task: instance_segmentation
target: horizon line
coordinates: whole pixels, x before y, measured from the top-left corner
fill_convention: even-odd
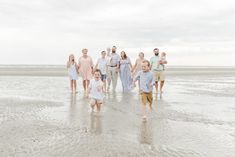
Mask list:
[[[0,64],[0,66],[64,66],[67,64]],[[235,64],[234,66],[222,65],[167,65],[167,67],[175,67],[173,66],[180,67],[234,67],[235,69]]]

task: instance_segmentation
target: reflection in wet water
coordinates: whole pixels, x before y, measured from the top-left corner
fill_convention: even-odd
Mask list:
[[[234,155],[235,139],[234,131],[235,127],[234,92],[234,76],[227,78],[222,76],[220,79],[200,76],[200,78],[192,77],[184,77],[180,78],[178,76],[169,78],[166,84],[162,98],[154,96],[153,111],[149,116],[147,122],[142,121],[142,117],[141,106],[139,96],[136,91],[124,94],[119,90],[115,93],[106,93],[105,102],[99,115],[89,113],[90,107],[82,92],[75,95],[69,93],[67,78],[35,77],[1,77],[0,98],[0,149],[0,156],[49,157],[53,156],[60,157],[69,156],[73,157],[80,156],[92,157],[93,156],[121,156],[140,157],[145,156],[158,157],[229,157]],[[12,86],[11,82],[17,83]]]
[[[96,134],[97,135],[102,133],[102,128],[101,117],[100,113],[96,113],[92,112],[90,116],[90,131],[92,134]]]
[[[77,95],[73,94],[71,94],[70,97],[70,102],[69,115],[70,123],[73,123],[76,119],[77,113],[76,115],[77,110],[76,103],[76,99]]]
[[[142,121],[140,129],[140,143],[143,144],[153,145],[153,130],[151,121]]]

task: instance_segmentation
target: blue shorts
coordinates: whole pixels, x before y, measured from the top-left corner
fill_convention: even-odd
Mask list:
[[[101,79],[102,81],[106,80],[106,74],[101,74]]]

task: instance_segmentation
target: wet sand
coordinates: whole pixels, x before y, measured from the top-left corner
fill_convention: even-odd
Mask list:
[[[55,66],[51,65],[46,65],[42,66],[36,65],[23,65],[25,66],[19,65],[0,65],[0,76],[48,76],[48,77],[52,76],[65,77],[68,75],[67,71],[66,66],[62,65]],[[181,66],[168,66],[166,70],[167,75],[178,75],[176,76],[183,75],[219,75],[217,74],[226,75],[235,75],[235,67],[197,67],[193,66],[189,67]]]
[[[81,89],[77,95],[72,95],[69,89],[68,78],[62,75],[59,77],[53,74],[44,75],[45,69],[40,72],[41,76],[18,75],[12,76],[0,76],[0,157],[6,157],[10,156],[35,157],[74,157],[82,156],[91,157],[95,156],[106,157],[141,156],[163,157],[233,157],[235,153],[235,108],[234,104],[235,100],[235,78],[234,69],[226,69],[231,72],[221,72],[217,75],[210,73],[193,74],[192,69],[190,75],[173,73],[169,74],[166,82],[163,96],[161,99],[155,96],[154,103],[154,111],[150,113],[147,122],[142,121],[140,101],[136,89],[127,94],[122,94],[119,79],[117,93],[107,93],[105,103],[100,114],[93,114],[89,112],[88,100],[84,97]],[[177,71],[185,71],[181,69],[174,69]],[[202,71],[210,71],[210,69],[205,69]]]

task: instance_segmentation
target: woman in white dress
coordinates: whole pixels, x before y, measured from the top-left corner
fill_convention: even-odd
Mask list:
[[[70,84],[72,93],[77,93],[76,88],[77,84],[76,81],[78,78],[78,66],[76,62],[75,63],[75,58],[73,54],[72,53],[69,57],[69,61],[67,63],[68,74],[70,79]]]

